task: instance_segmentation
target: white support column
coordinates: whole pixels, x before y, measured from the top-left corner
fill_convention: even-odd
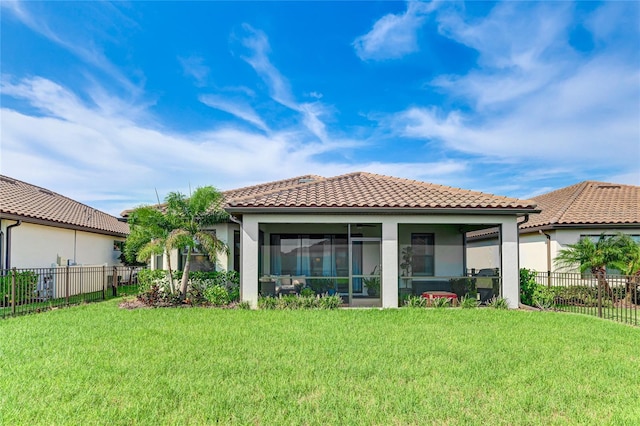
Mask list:
[[[258,295],[258,255],[259,227],[256,219],[247,215],[243,217],[243,222],[241,228],[241,242],[240,265],[240,296],[242,301],[248,301],[253,308],[257,307]]]
[[[518,231],[516,217],[512,216],[502,222],[501,231],[501,238],[502,242],[501,253],[501,269],[503,298],[507,299],[510,308],[517,309],[519,305],[519,287],[518,240]]]
[[[390,217],[383,219],[382,226],[382,282],[381,295],[383,308],[398,308],[398,226],[397,219]]]

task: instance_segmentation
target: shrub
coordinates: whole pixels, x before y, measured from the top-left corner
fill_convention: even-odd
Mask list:
[[[520,268],[520,302],[526,305],[533,306],[533,296],[536,289],[537,284],[535,279],[537,275],[537,271],[530,270],[525,268]]]
[[[15,304],[21,304],[34,298],[38,283],[39,275],[32,271],[15,272]],[[12,290],[13,271],[10,271],[8,275],[0,277],[0,305],[8,306],[11,304]]]
[[[419,296],[408,296],[405,302],[405,306],[411,308],[423,308],[427,307],[427,301],[426,299]]]
[[[343,302],[342,297],[338,294],[331,295],[325,294],[318,298],[319,302],[319,308],[324,309],[331,310],[339,308]]]
[[[249,310],[251,309],[251,305],[248,301],[244,301],[236,304],[236,308],[242,310]]]
[[[314,297],[316,294],[314,290],[310,288],[306,287],[301,290],[300,295],[304,297]]]
[[[466,309],[478,308],[478,302],[476,298],[474,297],[463,297],[461,300],[460,304],[461,308]]]
[[[452,306],[452,302],[450,299],[443,297],[437,297],[430,300],[430,305],[435,308],[444,308]]]
[[[537,285],[535,288],[532,299],[533,304],[541,309],[550,309],[554,304],[556,293],[553,288],[541,285]]]
[[[220,285],[214,284],[206,287],[203,294],[205,299],[210,303],[215,306],[223,306],[229,304],[231,300],[229,293],[226,287]]]
[[[501,297],[498,297],[494,296],[494,297],[487,301],[486,304],[489,307],[496,309],[508,309],[509,307],[506,299]]]
[[[337,309],[342,303],[342,296],[325,294],[321,296],[286,295],[278,297],[267,296],[258,298],[258,308],[268,310],[281,310],[314,309]]]

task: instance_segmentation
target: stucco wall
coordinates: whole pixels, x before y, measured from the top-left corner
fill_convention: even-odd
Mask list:
[[[500,246],[497,238],[489,240],[483,240],[468,242],[467,245],[467,268],[478,270],[487,268],[491,269],[500,267]]]
[[[20,226],[11,229],[11,267],[22,268],[37,268],[48,267],[58,262],[58,257],[79,265],[120,265],[119,259],[120,251],[114,249],[114,241],[124,241],[124,238],[54,227],[23,222]],[[6,237],[6,227],[15,221],[2,220],[2,229]],[[2,263],[5,267],[4,258],[6,247],[3,247],[3,256]]]
[[[565,248],[570,244],[575,244],[583,236],[587,235],[594,236],[598,236],[603,233],[607,235],[613,235],[619,232],[630,235],[640,235],[640,228],[613,229],[595,228],[590,228],[578,229],[573,228],[569,229],[559,229],[551,231],[544,231],[551,236],[551,256],[552,262],[551,271],[558,271],[554,263],[554,260],[561,250]],[[537,233],[532,233],[528,234],[521,234],[520,239],[521,267],[532,269],[539,271],[547,271],[547,258],[546,245],[544,241],[545,237]],[[574,270],[563,270],[563,272],[578,272],[577,266]]]
[[[334,226],[347,223],[382,223],[382,307],[397,307],[398,271],[398,258],[400,239],[397,230],[406,227],[408,231],[414,224],[425,224],[420,227],[421,232],[429,227],[436,229],[436,246],[439,238],[445,248],[440,252],[436,252],[436,263],[441,262],[445,265],[437,274],[458,275],[462,272],[462,261],[463,255],[462,238],[458,230],[459,224],[487,225],[488,226],[501,225],[503,230],[501,274],[503,278],[503,296],[508,299],[509,306],[513,308],[518,306],[518,297],[517,228],[515,215],[402,215],[394,216],[378,215],[284,214],[248,214],[243,216],[242,239],[241,299],[250,302],[254,307],[257,302],[258,274],[258,243],[259,229],[272,230],[284,224],[295,224],[298,233],[298,224],[323,223],[322,227],[327,230]]]

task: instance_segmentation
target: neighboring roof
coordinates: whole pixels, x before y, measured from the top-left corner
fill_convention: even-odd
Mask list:
[[[580,183],[553,191],[533,198],[541,210],[541,214],[532,216],[528,222],[522,225],[520,229],[539,228],[547,228],[571,226],[598,225],[640,225],[640,186],[627,185],[593,181],[585,181]]]
[[[64,227],[117,236],[126,236],[129,232],[128,225],[120,221],[115,217],[86,205],[46,189],[5,176],[0,175],[0,218],[21,219],[30,222]]]
[[[325,180],[324,177],[316,175],[305,175],[288,179],[270,182],[242,188],[229,190],[223,192],[225,201],[233,200],[234,199],[254,196],[293,187],[296,186],[313,181]]]
[[[228,190],[222,192],[223,196],[222,204],[225,205],[230,200],[238,198],[257,195],[295,186],[314,180],[320,180],[325,179],[324,177],[315,175],[304,175],[297,177],[250,186],[237,189]],[[120,215],[126,219],[133,210],[134,209],[126,209]],[[163,208],[167,203],[161,203],[159,208]]]
[[[433,209],[437,210],[460,209],[467,211],[505,210],[534,212],[536,205],[532,200],[523,200],[417,181],[361,172],[357,172],[330,178],[324,178],[288,187],[278,188],[262,193],[257,193],[238,198],[228,199],[226,209],[232,212],[238,212],[256,210],[287,209]]]

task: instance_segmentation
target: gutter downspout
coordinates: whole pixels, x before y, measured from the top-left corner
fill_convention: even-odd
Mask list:
[[[529,214],[525,214],[524,216],[524,220],[521,222],[517,222],[517,255],[518,267],[518,271],[520,271],[520,226],[527,223],[529,220]],[[518,278],[518,298],[520,298],[520,281]],[[520,299],[519,301],[519,306],[520,304]]]
[[[13,224],[6,227],[6,234],[5,257],[5,269],[10,269],[11,265],[11,229],[19,226],[22,224],[22,220],[18,220],[17,222]]]
[[[547,282],[549,289],[551,286],[551,236],[540,229],[539,231],[540,234],[545,236],[546,238],[547,254]]]

